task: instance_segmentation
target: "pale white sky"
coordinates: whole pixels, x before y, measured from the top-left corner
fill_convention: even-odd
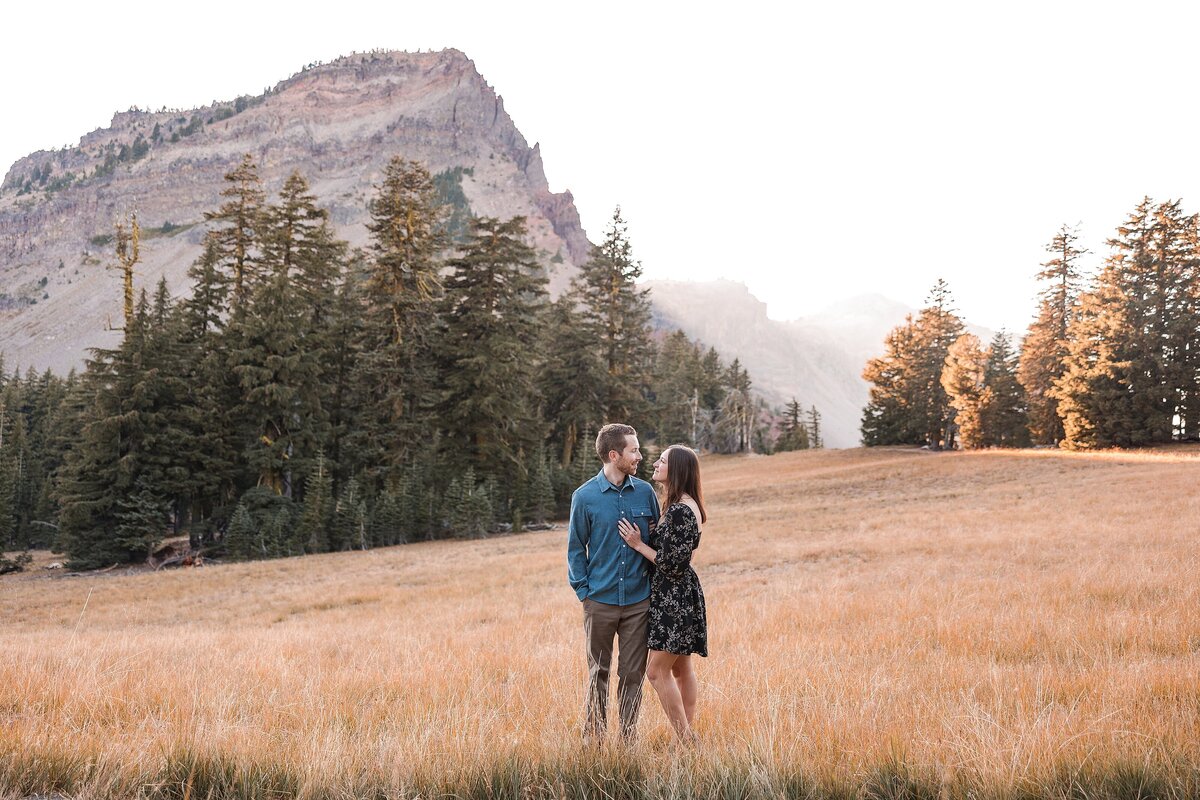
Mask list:
[[[647,277],[702,280],[723,277],[744,281],[778,319],[792,318],[857,293],[877,292],[917,307],[937,276],[949,280],[961,313],[976,324],[1022,330],[1033,311],[1034,281],[1043,246],[1062,222],[1082,222],[1093,265],[1105,252],[1103,241],[1145,193],[1159,199],[1183,197],[1188,211],[1200,209],[1195,47],[1200,8],[1190,3],[1005,2],[710,3],[696,2],[515,3],[213,2],[156,2],[21,4],[6,7],[0,58],[0,170],[31,151],[71,144],[127,107],[190,107],[263,90],[310,62],[373,48],[412,50],[458,47],[474,60],[531,144],[539,141],[552,190],[571,189],[590,237],[597,240],[615,204],[621,204]]]

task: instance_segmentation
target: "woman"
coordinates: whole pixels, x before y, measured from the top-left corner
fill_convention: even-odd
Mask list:
[[[693,743],[695,736],[692,727],[697,702],[697,683],[691,655],[707,656],[707,629],[704,597],[697,575],[690,565],[692,553],[699,544],[702,524],[706,519],[701,491],[698,457],[686,445],[673,445],[664,451],[654,465],[653,479],[665,488],[664,511],[647,544],[642,541],[638,527],[623,519],[618,522],[620,532],[627,545],[655,564],[651,585],[648,642],[649,654],[646,673],[679,739]]]

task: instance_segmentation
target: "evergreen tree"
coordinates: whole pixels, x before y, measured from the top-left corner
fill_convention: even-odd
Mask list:
[[[653,354],[651,335],[651,308],[647,290],[638,288],[636,282],[642,272],[640,263],[634,260],[625,222],[617,207],[601,244],[593,248],[590,258],[582,267],[572,286],[572,296],[577,304],[583,327],[599,353],[603,371],[599,394],[602,422],[645,418]]]
[[[751,382],[748,372],[741,368],[740,359],[735,359],[728,369],[726,381],[726,392],[717,418],[715,436],[715,451],[725,453],[755,452],[755,433],[761,426],[759,419],[759,410],[751,390]]]
[[[117,528],[122,522],[123,501],[127,501],[147,465],[145,458],[145,438],[157,398],[138,391],[145,348],[148,303],[143,300],[138,306],[131,325],[127,326],[121,347],[114,351],[95,351],[95,357],[89,361],[87,377],[90,406],[84,416],[79,446],[70,452],[60,484],[61,512],[61,543],[67,552],[71,568],[93,568],[121,562],[143,560],[149,553],[148,548],[129,549],[126,538],[118,536]]]
[[[441,256],[446,248],[445,209],[441,206],[429,172],[418,163],[394,157],[385,170],[384,181],[370,207],[372,240],[368,273],[364,287],[363,332],[355,376],[351,382],[356,395],[352,402],[360,421],[350,441],[368,475],[382,485],[382,479],[413,458],[424,457],[429,451],[425,441],[434,427],[432,411],[438,397],[432,342],[426,334],[436,316],[436,302],[441,290],[439,274]]]
[[[594,449],[594,444],[596,433],[586,429],[580,439],[580,445],[575,449],[570,467],[565,473],[567,490],[564,494],[568,500],[573,492],[579,487],[596,476],[601,467]]]
[[[284,269],[278,267],[269,280],[259,286],[247,312],[232,323],[229,332],[229,367],[240,388],[240,400],[235,410],[236,419],[245,426],[242,459],[256,476],[258,485],[270,488],[277,494],[292,496],[292,470],[305,472],[309,462],[324,444],[329,424],[321,404],[322,386],[322,367],[315,354],[306,347],[304,317],[296,313],[301,306],[290,277]]]
[[[1196,215],[1184,215],[1177,200],[1156,205],[1147,197],[1135,209],[1109,242],[1112,251],[1098,278],[1096,289],[1081,299],[1079,313],[1068,330],[1070,344],[1063,374],[1054,384],[1064,427],[1064,445],[1071,448],[1142,445],[1190,437],[1200,424],[1198,403],[1200,368],[1196,354],[1198,259]]]
[[[382,493],[375,507],[371,516],[372,539],[375,546],[391,546],[404,543],[408,540],[405,516],[401,508],[401,501],[395,492],[388,490]]]
[[[696,447],[700,433],[700,396],[702,380],[701,350],[680,331],[676,330],[668,334],[657,349],[654,368],[653,405],[656,438],[663,442],[684,442]]]
[[[598,429],[603,423],[603,402],[601,397],[605,371],[592,331],[584,324],[581,312],[576,310],[574,300],[565,294],[548,307],[542,328],[542,340],[538,349],[545,355],[538,377],[538,392],[542,400],[543,414],[549,428],[548,439],[559,444],[558,462],[565,470],[575,463],[577,454],[582,450],[585,456],[592,446],[585,431]]]
[[[916,321],[917,353],[911,378],[915,389],[913,410],[916,414],[916,423],[924,438],[924,443],[933,448],[954,446],[953,411],[941,382],[941,373],[950,347],[964,329],[961,320],[954,314],[948,285],[939,278],[932,290],[926,306],[920,313]]]
[[[170,520],[170,512],[167,502],[147,480],[138,480],[132,491],[119,498],[117,502],[115,537],[118,545],[129,552],[152,554],[165,536]]]
[[[775,443],[774,448],[776,452],[782,452],[807,449],[810,443],[808,425],[804,417],[805,412],[801,408],[794,396],[785,408],[781,432]]]
[[[17,459],[12,447],[0,448],[0,552],[7,550],[28,549],[28,544],[18,541],[17,511],[16,504],[18,473]]]
[[[1003,447],[1022,447],[1030,445],[1029,422],[1025,393],[1017,377],[1017,365],[1009,334],[1000,330],[994,336],[988,348],[984,372],[984,383],[990,396],[983,408],[983,426],[986,446]]]
[[[1142,442],[1130,393],[1131,363],[1126,356],[1124,337],[1127,330],[1124,304],[1116,286],[1102,276],[1098,288],[1080,294],[1078,308],[1069,327],[1067,356],[1064,360],[1064,372],[1054,383],[1053,391],[1064,426],[1063,448],[1074,449],[1133,445]]]
[[[528,485],[528,496],[524,504],[528,511],[530,522],[541,524],[550,519],[555,512],[555,499],[553,482],[550,465],[543,450],[538,448],[532,464]]]
[[[985,446],[984,409],[991,401],[991,392],[985,383],[985,370],[987,355],[981,348],[978,338],[971,334],[962,334],[949,348],[940,379],[951,405],[955,409],[959,443],[965,449],[973,449]]]
[[[809,446],[815,449],[820,449],[824,448],[823,438],[821,434],[821,416],[815,405],[810,407],[808,414],[808,438]]]
[[[244,505],[239,503],[232,514],[224,539],[225,550],[227,555],[231,560],[240,561],[250,560],[258,556],[255,544],[257,533],[252,518]]]
[[[332,521],[333,501],[333,482],[331,473],[323,452],[319,451],[316,458],[311,465],[305,483],[303,507],[298,526],[298,536],[306,552],[313,553],[325,552],[329,550],[329,539],[328,532]]]
[[[321,405],[326,410],[328,422],[327,453],[333,473],[335,486],[339,486],[352,474],[366,467],[365,457],[355,458],[356,450],[351,447],[349,452],[343,453],[343,443],[356,427],[362,424],[363,415],[358,414],[355,405],[356,395],[351,382],[362,374],[357,371],[358,358],[364,337],[361,315],[362,311],[361,295],[362,264],[361,253],[356,252],[335,289],[333,301],[324,331],[322,353],[323,375]]]
[[[1063,225],[1045,249],[1054,257],[1042,265],[1038,278],[1044,285],[1040,295],[1037,317],[1023,340],[1018,377],[1027,397],[1030,434],[1034,442],[1040,444],[1057,444],[1064,437],[1057,401],[1053,395],[1053,385],[1064,372],[1063,362],[1068,348],[1067,333],[1080,290],[1080,258],[1088,252],[1078,246],[1078,229]]]
[[[949,287],[940,279],[933,288],[926,306],[914,321],[911,317],[887,335],[885,355],[868,362],[862,377],[872,384],[869,403],[864,412],[862,425],[863,441],[865,445],[906,444],[922,444],[933,448],[952,447],[954,443],[954,412],[940,378],[950,346],[962,332],[963,325],[952,309]]]
[[[351,479],[343,486],[335,504],[330,539],[330,550],[367,549],[370,545],[368,526],[368,515],[366,501],[359,483],[356,479]]]
[[[527,458],[542,440],[541,422],[537,417],[536,363],[533,358],[538,338],[538,322],[546,297],[545,280],[531,247],[524,242],[526,224],[521,216],[504,222],[488,217],[472,218],[459,257],[450,261],[441,313],[444,327],[439,347],[444,377],[439,417],[446,463],[457,470],[468,466],[481,477],[507,476],[506,483],[526,480]]]
[[[482,536],[491,529],[494,521],[494,501],[488,485],[477,482],[473,469],[469,468],[464,473],[455,476],[449,484],[444,501],[445,513],[453,535],[460,538],[472,538]]]
[[[265,197],[254,159],[248,152],[237,167],[224,176],[229,185],[220,194],[228,199],[217,212],[205,212],[205,220],[219,223],[212,233],[213,244],[220,265],[230,277],[231,293],[230,300],[232,309],[239,309],[247,300],[260,274],[263,218]]]
[[[908,314],[904,323],[891,330],[885,340],[885,351],[883,355],[869,360],[861,377],[870,384],[868,405],[864,410],[861,429],[863,444],[869,446],[908,444],[919,441],[917,420],[913,410],[915,402],[915,382],[911,380],[913,365],[918,355],[916,327],[912,316]]]

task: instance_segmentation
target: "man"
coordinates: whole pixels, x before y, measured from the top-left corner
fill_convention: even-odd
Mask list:
[[[647,636],[650,584],[650,562],[626,545],[619,532],[617,521],[624,517],[639,526],[643,540],[648,542],[649,529],[659,518],[659,502],[650,484],[633,476],[642,458],[635,428],[621,424],[607,424],[598,432],[595,449],[604,466],[597,475],[578,488],[572,496],[568,544],[568,579],[582,604],[589,676],[586,700],[585,738],[598,743],[607,731],[608,682],[615,636],[618,641],[618,696],[621,735],[627,739],[634,736],[647,660]]]

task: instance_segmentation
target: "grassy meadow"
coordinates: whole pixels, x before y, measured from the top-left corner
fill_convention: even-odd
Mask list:
[[[931,454],[901,448],[703,459],[710,517],[695,561],[709,604],[711,658],[699,660],[701,747],[678,749],[648,683],[637,746],[584,750],[579,739],[585,669],[580,607],[566,583],[564,529],[481,540],[423,543],[378,550],[150,573],[69,576],[37,569],[0,578],[0,799],[53,795],[87,798],[391,797],[872,797],[1195,797],[1200,795],[1200,586],[1198,560],[1200,450],[1083,454],[1044,451]]]

